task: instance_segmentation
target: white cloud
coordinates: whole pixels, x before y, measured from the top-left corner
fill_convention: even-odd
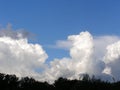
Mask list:
[[[27,39],[21,39],[15,40],[9,37],[0,37],[0,72],[5,72],[11,74],[15,74],[19,76],[32,76],[32,74],[39,73],[34,70],[37,68],[41,68],[43,64],[47,58],[48,57],[44,50],[42,49],[41,45],[36,44],[32,44],[28,43]]]
[[[72,46],[72,42],[67,40],[66,41],[64,40],[58,40],[56,43],[56,45],[54,47],[58,48],[63,49],[69,50]]]
[[[50,80],[48,81],[53,81],[60,77],[63,77],[71,79],[79,79],[80,75],[80,74],[87,73],[91,75],[96,74],[94,75],[101,74],[105,66],[103,61],[97,60],[93,57],[94,53],[94,46],[93,39],[92,35],[89,32],[85,31],[87,32],[82,32],[78,35],[72,35],[68,36],[68,41],[69,39],[72,43],[70,50],[70,56],[72,57],[68,58],[64,58],[60,60],[58,59],[54,59],[56,60],[51,61],[50,68],[49,68],[44,72],[44,76],[48,78]]]
[[[120,74],[119,72],[120,70],[118,67],[120,63],[120,38],[117,36],[112,36],[108,35],[102,36],[93,36],[88,32],[86,31],[81,33],[77,35],[70,35],[67,40],[57,41],[56,45],[55,47],[69,50],[70,57],[64,57],[61,59],[56,59],[52,60],[49,64],[46,64],[46,60],[48,56],[45,51],[40,44],[36,44],[28,43],[27,34],[24,33],[26,32],[14,31],[9,27],[0,31],[0,72],[5,73],[11,74],[15,74],[18,76],[31,76],[38,80],[43,81],[47,81],[51,83],[52,83],[57,79],[60,77],[64,77],[70,79],[79,79],[80,75],[87,73],[90,75],[96,75],[99,79],[99,77],[104,80],[107,80],[112,81],[111,76],[115,77],[118,81]],[[43,72],[41,72],[41,69],[43,69]]]
[[[119,69],[120,63],[120,41],[119,41],[117,42],[116,42],[112,44],[107,46],[107,52],[104,57],[104,61],[106,65],[106,67],[109,67],[111,71],[111,73],[114,77],[116,80],[120,80],[119,76],[120,78],[120,67]]]
[[[105,36],[97,36],[93,37],[94,39],[95,53],[95,55],[94,56],[98,59],[103,59],[104,54],[105,56],[106,51],[106,47],[111,44],[117,42],[119,39],[120,41],[120,37],[111,35],[112,36],[108,35],[103,35]]]
[[[93,47],[94,47],[93,43],[93,39],[89,32],[82,32],[78,35],[74,35],[68,36],[68,40],[72,41],[72,47],[70,49],[70,54],[72,58],[76,60],[77,58],[77,60],[80,59],[78,60],[83,59],[88,59],[89,58],[90,60],[92,53],[93,55]]]
[[[51,82],[52,82],[58,78],[61,77],[63,77],[71,79],[79,79],[80,75],[86,73],[88,73],[90,75],[96,75],[97,78],[101,78],[102,80],[113,81],[112,78],[113,77],[115,77],[114,74],[110,73],[112,72],[112,70],[110,66],[109,68],[104,59],[105,55],[107,52],[106,47],[111,44],[117,42],[120,38],[117,36],[112,36],[108,35],[104,36],[97,36],[93,37],[90,33],[86,31],[87,32],[81,32],[80,34],[76,35],[72,35],[68,36],[68,40],[61,41],[60,40],[58,44],[57,42],[57,47],[63,47],[68,49],[69,47],[70,53],[71,58],[70,56],[69,58],[65,57],[61,59],[56,59],[52,61],[51,60],[50,67],[45,70],[43,74],[45,79]],[[116,63],[115,66],[113,63],[111,64],[115,67]],[[114,71],[118,69],[114,68],[116,69]],[[113,72],[116,73],[118,72]],[[109,58],[109,55],[108,56]],[[116,66],[117,67],[118,65]]]
[[[44,68],[45,62],[48,57],[48,56],[40,44],[36,44],[28,43],[27,35],[25,35],[25,32],[15,31],[11,29],[9,28],[11,27],[9,27],[2,29],[0,32],[0,71],[1,73],[16,74],[16,75],[21,77],[26,76],[32,76],[36,79],[39,79],[40,77],[40,75],[38,71],[35,70],[39,70],[43,68]]]

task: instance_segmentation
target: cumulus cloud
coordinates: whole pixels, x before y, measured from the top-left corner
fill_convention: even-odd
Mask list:
[[[38,79],[39,75],[39,72],[35,70],[39,69],[37,70],[39,70],[44,67],[45,60],[46,60],[48,56],[45,51],[46,50],[43,50],[42,46],[38,44],[36,44],[28,43],[28,39],[24,37],[24,34],[16,31],[8,30],[4,30],[0,31],[0,36],[1,34],[0,39],[0,71],[1,73],[16,74],[16,75],[21,77],[26,76],[33,76],[33,77]],[[19,36],[20,34],[20,38]]]
[[[116,78],[116,74],[119,76],[116,71],[116,70],[119,71],[119,69],[117,69],[117,67],[119,63],[118,62],[114,63],[108,64],[107,63],[108,60],[110,63],[111,59],[113,61],[117,58],[118,61],[120,56],[118,52],[120,51],[119,49],[118,49],[120,44],[118,42],[118,45],[114,45],[115,48],[117,48],[117,51],[115,51],[113,53],[113,46],[110,45],[120,40],[120,38],[117,36],[110,35],[100,36],[92,36],[89,32],[85,31],[86,32],[81,32],[80,34],[76,35],[72,35],[68,36],[68,39],[63,41],[58,41],[60,42],[56,44],[58,48],[62,47],[64,49],[69,49],[70,53],[70,57],[65,57],[61,59],[56,59],[50,62],[50,67],[46,69],[44,73],[43,73],[45,80],[53,81],[60,77],[64,77],[70,79],[79,79],[79,77],[85,73],[88,73],[90,76],[95,75],[97,79],[98,78],[101,78],[102,80],[113,81],[112,77]],[[115,53],[115,52],[117,53],[117,57]],[[115,55],[110,55],[114,53]],[[109,59],[110,57],[110,61]],[[110,51],[111,49],[111,52]]]
[[[116,42],[112,44],[107,46],[107,52],[104,57],[104,61],[106,65],[106,67],[109,67],[111,72],[108,74],[112,74],[115,78],[116,80],[120,80],[119,76],[120,78],[120,67],[119,69],[120,61],[120,41],[119,41],[117,42]]]
[[[100,78],[103,80],[107,80],[112,81],[112,77],[113,77],[117,80],[119,80],[120,73],[120,69],[118,67],[120,63],[120,37],[116,36],[104,35],[106,36],[92,36],[88,31],[82,32],[77,35],[69,35],[67,40],[61,40],[57,41],[56,45],[56,49],[57,48],[67,49],[69,51],[70,57],[64,57],[60,59],[55,59],[46,64],[46,60],[48,57],[47,53],[45,51],[40,44],[36,44],[28,43],[28,39],[27,38],[29,34],[21,31],[11,29],[10,25],[7,26],[9,27],[0,30],[0,72],[5,73],[12,74],[16,74],[16,75],[21,77],[26,76],[31,76],[38,80],[43,81],[47,81],[51,83],[53,83],[57,78],[62,77],[70,79],[79,79],[81,75],[85,74],[86,73],[90,75],[90,76],[94,75],[98,78]]]
[[[92,36],[89,32],[85,31],[87,32],[82,32],[78,35],[72,35],[68,36],[68,42],[69,40],[72,44],[70,50],[70,56],[72,56],[68,58],[56,59],[52,61],[51,61],[50,65],[50,69],[49,67],[44,73],[44,76],[49,78],[50,81],[54,81],[56,79],[60,77],[64,77],[70,79],[79,79],[80,75],[84,73],[88,73],[90,75],[97,75],[101,74],[105,66],[104,62],[101,59],[101,61],[94,58],[94,53],[95,55],[94,50],[95,50],[94,47],[94,41]]]
[[[98,59],[103,59],[103,55],[104,56],[106,52],[106,48],[107,46],[116,42],[120,40],[120,37],[119,36],[111,35],[106,35],[102,36],[93,36],[94,40],[95,51],[95,55],[97,58]]]

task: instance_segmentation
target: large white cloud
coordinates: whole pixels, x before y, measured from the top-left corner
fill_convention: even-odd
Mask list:
[[[111,60],[114,61],[118,61],[119,56],[120,52],[119,48],[120,44],[118,43],[114,45],[113,43],[114,43],[120,40],[120,38],[117,36],[110,35],[98,36],[92,36],[89,32],[85,31],[87,32],[81,32],[80,34],[76,35],[72,35],[68,36],[68,40],[60,41],[60,39],[58,44],[58,41],[55,47],[69,49],[70,53],[70,57],[65,57],[61,59],[56,59],[50,62],[50,64],[49,68],[46,69],[43,74],[45,80],[52,82],[58,78],[60,77],[64,77],[70,79],[79,79],[80,75],[85,74],[83,73],[87,73],[90,75],[95,75],[97,79],[98,78],[101,78],[102,80],[113,81],[112,77],[116,78],[116,73],[119,77],[120,76],[117,72],[120,70],[118,68],[119,64],[118,62],[114,63],[111,62]],[[113,54],[114,52],[115,56],[111,55],[111,53]],[[108,61],[110,62],[112,63],[107,63]],[[114,51],[113,48],[113,47],[115,47]],[[114,59],[118,58],[117,59],[117,60]],[[113,44],[112,46],[110,45]],[[106,49],[107,47],[107,51]],[[116,55],[117,53],[117,57]]]
[[[70,56],[72,56],[68,58],[56,59],[52,61],[51,60],[50,67],[51,68],[47,68],[47,69],[44,73],[44,77],[46,78],[47,76],[49,80],[52,81],[53,81],[60,77],[63,77],[71,79],[79,79],[80,75],[84,73],[87,73],[91,75],[100,75],[102,72],[105,66],[103,61],[101,59],[101,61],[94,58],[94,53],[95,55],[94,50],[95,50],[94,45],[94,41],[92,36],[89,32],[85,31],[87,32],[82,32],[78,35],[72,35],[68,36],[68,42],[69,40],[72,44],[70,50]]]
[[[1,73],[16,74],[16,75],[21,77],[26,76],[32,76],[37,79],[39,78],[37,77],[40,77],[39,71],[44,67],[45,60],[49,57],[48,56],[40,44],[36,44],[28,43],[27,35],[26,35],[22,33],[20,32],[22,31],[16,31],[10,30],[10,28],[5,28],[0,31],[0,71]]]
[[[36,44],[32,44],[28,43],[27,39],[20,39],[16,40],[9,37],[0,37],[0,72],[5,72],[11,74],[15,74],[19,76],[28,76],[26,75],[30,76],[35,73],[38,73],[34,69],[41,68],[43,64],[47,58],[48,57],[44,50],[42,49],[41,45]]]
[[[107,46],[107,52],[104,57],[104,61],[106,65],[107,66],[105,67],[110,69],[110,73],[109,74],[113,75],[116,80],[120,80],[120,67],[119,69],[120,63],[120,41],[117,42]]]
[[[118,66],[120,65],[120,38],[117,36],[112,36],[108,35],[102,36],[93,36],[88,32],[86,31],[81,33],[77,35],[69,35],[67,40],[61,41],[62,40],[57,41],[56,48],[64,48],[68,50],[69,50],[70,57],[64,57],[61,59],[55,59],[46,64],[46,60],[48,56],[45,51],[40,44],[36,44],[28,43],[28,39],[27,38],[30,34],[24,31],[15,31],[13,30],[9,27],[8,27],[6,28],[1,29],[0,34],[0,72],[5,73],[12,74],[16,74],[16,75],[21,77],[26,76],[31,76],[38,80],[43,81],[47,81],[51,83],[52,83],[57,79],[60,77],[64,77],[70,79],[79,79],[81,74],[82,76],[84,73],[88,73],[90,75],[95,75],[99,78],[103,79],[104,80],[112,80],[111,76],[112,76],[117,80],[119,80],[120,72],[119,73],[120,70]]]

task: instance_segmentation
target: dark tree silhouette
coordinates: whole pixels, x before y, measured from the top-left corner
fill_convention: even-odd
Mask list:
[[[120,81],[118,82],[111,83],[103,81],[99,80],[101,79],[96,79],[94,75],[91,79],[88,74],[84,74],[82,80],[69,80],[65,78],[62,78],[62,77],[55,81],[53,85],[52,83],[52,85],[47,83],[48,82],[40,82],[35,80],[35,79],[28,77],[24,77],[20,79],[14,75],[12,75],[4,74],[0,73],[0,90],[120,90]]]

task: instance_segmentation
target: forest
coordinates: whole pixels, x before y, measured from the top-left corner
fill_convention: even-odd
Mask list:
[[[120,82],[116,82],[112,83],[103,81],[99,79],[95,79],[94,77],[90,78],[88,74],[85,74],[82,79],[83,80],[69,80],[65,78],[60,77],[60,78],[56,80],[53,84],[50,84],[46,82],[40,82],[35,80],[35,79],[28,77],[24,77],[20,79],[15,75],[11,75],[0,73],[0,90],[120,90]]]

